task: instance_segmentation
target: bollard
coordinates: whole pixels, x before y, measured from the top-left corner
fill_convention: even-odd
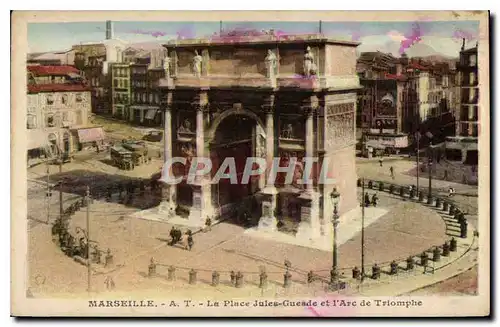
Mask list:
[[[438,247],[435,247],[433,251],[433,256],[432,260],[435,262],[441,261],[440,260],[440,251]]]
[[[314,276],[313,271],[309,271],[307,275],[307,283],[310,284],[314,281]]]
[[[426,252],[423,252],[420,257],[421,261],[421,263],[420,261],[421,266],[427,266],[429,258],[428,257]]]
[[[441,206],[442,200],[440,198],[436,198],[435,207],[439,209]]]
[[[215,270],[212,274],[212,286],[216,287],[217,286],[219,285],[220,279],[220,274],[216,271]]]
[[[392,183],[389,187],[389,192],[390,194],[394,193],[394,189],[395,189],[393,184]]]
[[[415,197],[415,190],[412,188],[411,187],[409,194],[409,198],[412,199]]]
[[[94,251],[92,253],[92,262],[96,263],[100,263],[100,252],[98,248],[97,249],[97,245],[94,249]]]
[[[381,182],[379,184],[379,191],[384,191],[384,184],[385,183]]]
[[[108,247],[107,253],[105,257],[105,267],[106,267],[113,264],[113,255],[112,255],[110,250]]]
[[[148,267],[148,277],[152,277],[156,276],[156,263],[155,263],[153,258],[151,258],[150,263]]]
[[[170,266],[168,269],[168,277],[167,277],[169,281],[171,281],[175,280],[175,274],[176,268],[174,266]]]
[[[449,202],[445,201],[444,200],[443,207],[443,211],[448,211],[449,209]]]
[[[393,275],[397,275],[398,271],[398,266],[397,262],[393,260],[390,265],[390,274]]]
[[[405,193],[405,188],[402,186],[401,185],[399,195],[402,197],[404,197]]]
[[[238,271],[237,275],[236,273],[236,285],[234,285],[238,288],[244,287],[243,286],[243,273],[242,275],[241,271]]]
[[[412,258],[411,256],[407,258],[406,263],[407,264],[406,269],[409,270],[413,270],[414,268],[414,261],[413,256]]]
[[[373,188],[373,183],[370,179],[370,181],[368,181],[368,188],[371,189]]]
[[[455,211],[455,206],[452,204],[451,203],[449,210],[449,215],[453,216]]]
[[[231,271],[230,275],[231,281],[231,283],[234,287],[236,284],[236,273],[233,271]]]
[[[291,278],[292,276],[289,271],[286,271],[284,275],[284,282],[283,287],[285,288],[289,288],[291,284]]]
[[[468,224],[466,220],[463,220],[460,226],[460,237],[463,238],[467,238],[467,228]]]
[[[377,264],[374,264],[372,268],[372,279],[379,279],[380,275],[380,266],[379,268]]]
[[[196,284],[196,280],[197,272],[193,269],[192,268],[189,272],[189,284],[194,285],[192,284]]]
[[[352,269],[352,278],[355,279],[359,279],[360,277],[360,273],[361,273],[359,268],[357,266]]]
[[[427,204],[432,205],[433,203],[433,199],[432,195],[431,195],[427,197]]]
[[[450,241],[450,251],[453,252],[457,251],[457,242],[455,238],[453,236],[452,239]]]
[[[450,253],[450,246],[448,242],[446,241],[443,245],[442,249],[442,253],[443,257],[448,257]]]
[[[265,271],[264,271],[260,273],[259,287],[261,288],[265,288],[267,285],[267,275]]]
[[[420,202],[423,202],[424,200],[424,194],[421,190],[419,193],[418,191],[418,197]]]

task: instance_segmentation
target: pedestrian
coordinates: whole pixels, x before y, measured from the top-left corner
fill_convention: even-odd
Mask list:
[[[454,188],[450,187],[449,190],[449,197],[452,197],[453,196],[455,192]]]
[[[194,243],[193,239],[192,234],[189,234],[187,240],[188,249],[190,252],[192,248],[194,244]]]
[[[212,222],[209,216],[207,216],[205,223],[206,228],[205,231],[211,231],[211,226]]]
[[[444,171],[444,175],[443,179],[446,180],[448,179],[448,170],[446,170]]]
[[[392,165],[390,168],[390,174],[392,179],[395,179],[394,171],[394,167]]]
[[[369,207],[370,204],[370,200],[368,192],[366,192],[365,195],[365,207]]]
[[[384,166],[383,165],[383,158],[381,157],[380,156],[379,161],[380,167]]]
[[[372,195],[372,199],[371,202],[374,207],[376,207],[378,202],[378,197],[376,193]]]
[[[175,243],[175,238],[176,230],[174,225],[171,229],[169,234],[171,239],[170,244],[172,247]]]

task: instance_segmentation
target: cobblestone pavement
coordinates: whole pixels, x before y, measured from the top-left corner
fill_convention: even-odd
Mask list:
[[[478,279],[478,269],[476,265],[475,267],[468,270],[458,275],[447,280],[441,282],[415,291],[408,294],[412,296],[439,295],[455,296],[460,295],[477,295]]]
[[[292,263],[292,278],[298,287],[294,292],[305,293],[312,291],[299,286],[305,283],[307,273],[310,269],[323,278],[328,278],[333,254],[324,251],[245,236],[242,227],[228,223],[222,223],[213,227],[211,232],[194,234],[195,245],[191,252],[179,246],[167,246],[171,224],[127,217],[137,209],[119,204],[95,201],[90,208],[91,240],[97,242],[101,250],[111,249],[114,257],[114,268],[104,268],[100,265],[95,265],[95,275],[91,278],[94,290],[105,291],[105,278],[112,276],[118,290],[124,291],[150,287],[163,288],[173,286],[165,281],[169,264],[177,266],[178,284],[180,290],[187,282],[189,268],[197,268],[199,281],[209,285],[213,269],[221,272],[221,278],[227,282],[231,270],[244,272],[247,283],[258,285],[258,274],[261,266],[265,266],[271,283],[281,285],[284,271],[283,263],[286,258]],[[388,205],[390,211],[366,229],[365,264],[369,266],[376,262],[380,264],[395,259],[404,259],[409,255],[417,254],[447,239],[444,223],[436,213],[424,206],[409,202],[404,202],[381,194],[381,205]],[[30,231],[30,263],[31,286],[41,292],[84,292],[86,288],[86,268],[63,255],[51,241],[47,226],[38,226]],[[339,265],[347,276],[351,273],[349,268],[360,264],[360,234],[339,247]],[[86,227],[85,209],[75,214],[71,223],[71,231]],[[152,257],[158,262],[157,271],[160,277],[155,282],[147,278],[148,266]],[[43,288],[37,285],[37,276],[46,276]]]

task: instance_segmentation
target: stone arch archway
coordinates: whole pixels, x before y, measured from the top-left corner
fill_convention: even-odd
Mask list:
[[[238,214],[239,209],[245,207],[252,211],[257,205],[254,195],[264,186],[263,181],[256,176],[251,178],[247,183],[242,183],[242,179],[243,173],[248,157],[261,157],[265,156],[265,142],[266,136],[264,126],[259,116],[251,111],[238,108],[233,108],[219,114],[212,122],[206,134],[206,144],[208,152],[212,161],[212,178],[219,169],[225,160],[234,160],[238,184],[231,184],[228,179],[222,179],[211,187],[212,203],[217,210],[220,216],[231,214]]]
[[[248,117],[254,120],[259,125],[263,132],[265,138],[265,126],[259,116],[253,112],[249,110],[244,109],[232,108],[224,111],[213,120],[207,134],[206,142],[212,142],[215,136],[217,129],[224,119],[231,116],[236,115],[240,115]]]

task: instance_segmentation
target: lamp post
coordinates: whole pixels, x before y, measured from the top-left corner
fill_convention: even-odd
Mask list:
[[[433,149],[432,140],[429,145],[428,156],[428,163],[429,177],[428,194],[428,198],[427,202],[428,204],[432,204],[432,175],[433,155]]]
[[[333,228],[333,252],[331,276],[330,283],[333,288],[337,283],[338,277],[338,269],[337,256],[338,258],[337,249],[337,228],[339,223],[338,208],[338,204],[340,199],[340,195],[335,188],[331,192],[330,196],[334,207],[332,220]]]

